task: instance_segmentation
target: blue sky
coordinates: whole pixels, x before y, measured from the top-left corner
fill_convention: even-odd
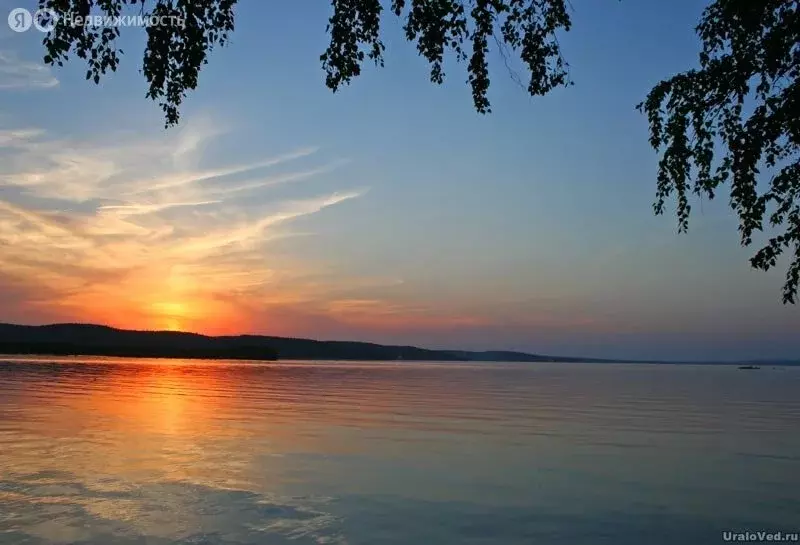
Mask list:
[[[646,120],[634,107],[657,81],[695,64],[698,42],[693,31],[705,2],[682,0],[574,1],[574,29],[561,39],[575,85],[534,100],[512,82],[496,57],[489,96],[494,112],[486,117],[474,112],[463,66],[448,63],[445,85],[430,84],[426,64],[406,41],[393,14],[385,15],[386,67],[369,70],[335,95],[325,87],[319,56],[327,45],[325,27],[330,8],[326,2],[242,2],[237,9],[236,29],[228,46],[215,51],[183,109],[181,126],[164,131],[159,106],[144,98],[146,84],[140,73],[143,32],[123,28],[123,66],[98,86],[84,81],[85,67],[76,62],[52,71],[41,66],[41,33],[0,31],[0,141],[3,160],[0,187],[0,253],[6,265],[0,277],[0,292],[9,302],[0,320],[34,323],[67,320],[101,321],[127,327],[191,329],[212,333],[242,331],[415,344],[434,347],[499,348],[555,353],[634,358],[796,357],[800,352],[800,312],[779,300],[784,268],[768,273],[750,270],[747,259],[756,250],[739,248],[736,224],[725,199],[695,204],[689,235],[677,235],[674,217],[652,215],[657,155],[648,145]],[[35,2],[2,0],[4,11]]]

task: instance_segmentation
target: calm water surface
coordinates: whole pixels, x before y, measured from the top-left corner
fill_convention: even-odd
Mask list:
[[[540,364],[222,363],[155,360],[91,359],[20,359],[0,356],[0,544],[420,544],[721,544],[724,529],[800,531],[800,368],[777,368],[745,372],[729,366],[687,366]]]

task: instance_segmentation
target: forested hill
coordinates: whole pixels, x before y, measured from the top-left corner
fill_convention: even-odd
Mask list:
[[[421,360],[458,361],[464,359],[446,351],[429,350],[408,346],[387,346],[360,342],[326,341],[250,335],[214,337],[190,333],[162,331],[138,331],[122,330],[104,326],[84,324],[62,324],[39,326],[0,324],[0,353],[11,354],[68,355],[101,355],[112,356],[271,360],[278,359],[377,360]]]
[[[0,354],[72,355],[259,360],[285,360],[464,361],[627,363],[621,360],[545,355],[508,351],[431,350],[410,346],[393,346],[362,342],[340,341],[323,341],[308,339],[253,335],[227,336],[214,337],[191,333],[163,331],[134,331],[89,324],[64,324],[29,326],[0,323]],[[707,363],[747,363],[761,365],[800,365],[800,360],[745,360],[733,362],[702,362]],[[634,363],[669,363],[657,361],[638,361]]]
[[[268,360],[276,359],[319,360],[366,360],[489,361],[576,361],[576,358],[559,358],[514,352],[478,352],[425,349],[411,346],[391,346],[362,342],[338,341],[321,341],[308,339],[250,335],[214,337],[191,333],[160,331],[132,331],[91,324],[62,324],[35,326],[0,324],[0,353],[11,354],[68,355],[96,355],[138,357],[161,357]]]

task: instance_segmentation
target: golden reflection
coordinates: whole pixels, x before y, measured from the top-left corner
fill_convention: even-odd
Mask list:
[[[20,410],[12,423],[15,440],[0,447],[0,466],[10,479],[25,484],[20,489],[0,490],[0,500],[58,510],[62,501],[81,506],[81,523],[87,518],[96,530],[107,524],[123,524],[127,531],[156,538],[185,537],[186,528],[200,528],[217,510],[262,518],[271,516],[259,506],[289,494],[304,479],[315,482],[338,478],[340,456],[365,451],[389,463],[381,477],[369,472],[347,475],[347,489],[367,493],[392,483],[391,461],[413,456],[425,434],[458,431],[464,423],[465,403],[482,406],[481,391],[462,397],[456,382],[437,380],[427,371],[397,372],[406,366],[379,365],[239,364],[181,360],[129,360],[90,358],[81,363],[66,357],[54,364],[49,357],[9,394],[20,397],[12,402]],[[26,531],[37,538],[88,542],[86,535],[65,533],[61,525],[28,527]],[[470,426],[488,433],[496,424],[471,421]],[[438,402],[420,406],[408,392]],[[90,527],[71,523],[69,531],[81,532]],[[464,446],[455,441],[450,461]],[[448,414],[460,421],[445,428]],[[0,442],[5,423],[0,419]],[[416,414],[408,414],[409,400]]]
[[[104,380],[101,392],[88,398],[85,410],[100,414],[112,415],[120,425],[124,425],[153,434],[168,435],[200,436],[213,430],[218,421],[214,416],[225,413],[225,398],[211,394],[215,388],[217,369],[193,365],[191,361],[181,360],[147,360],[130,366]]]
[[[18,452],[0,452],[0,466],[15,474],[66,471],[97,489],[107,490],[118,482],[185,482],[217,488],[251,487],[258,483],[271,487],[282,481],[281,469],[294,453],[324,452],[343,453],[358,450],[357,429],[387,430],[405,426],[403,421],[381,413],[381,408],[392,402],[395,391],[360,389],[353,393],[337,377],[338,372],[311,372],[312,365],[233,364],[192,360],[124,360],[95,358],[80,364],[66,358],[50,377],[44,373],[29,394],[30,400],[23,403],[26,413],[17,419],[18,426],[25,427],[32,442]],[[331,401],[330,395],[346,400],[352,395],[361,396],[358,408],[343,402]],[[45,426],[39,414],[47,414]],[[102,476],[114,475],[113,483]],[[85,371],[74,368],[85,365]]]
[[[99,473],[107,472],[122,475],[145,475],[154,481],[169,480],[189,481],[201,483],[217,483],[231,466],[226,465],[223,453],[231,451],[230,442],[243,440],[250,432],[244,427],[227,425],[231,398],[219,395],[215,390],[219,385],[221,366],[204,365],[181,360],[144,360],[121,366],[109,363],[94,365],[92,376],[54,377],[59,389],[67,392],[54,401],[62,407],[49,430],[32,430],[37,436],[43,432],[57,436],[66,433],[84,439],[70,443],[70,471],[83,470],[81,477],[91,480]],[[53,456],[12,460],[12,466],[17,466],[21,473],[63,469],[58,466],[64,459],[65,452],[55,452]],[[53,436],[43,447],[49,450],[57,449],[58,444]],[[245,457],[246,450],[232,449]]]

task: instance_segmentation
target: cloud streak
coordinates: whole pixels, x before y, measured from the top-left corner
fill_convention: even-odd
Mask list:
[[[36,127],[0,128],[0,260],[3,264],[0,291],[22,294],[0,319],[23,321],[89,321],[136,329],[181,329],[213,334],[246,332],[360,338],[400,331],[437,331],[481,328],[487,321],[475,315],[397,299],[398,278],[357,277],[353,272],[336,268],[342,264],[322,262],[290,245],[278,243],[292,237],[314,235],[305,228],[301,234],[291,229],[293,223],[364,197],[368,187],[344,187],[308,195],[308,186],[344,167],[348,160],[322,161],[319,148],[308,146],[227,163],[213,162],[216,143],[230,134],[211,122],[188,120],[181,130],[156,136],[92,139],[63,138]],[[335,221],[334,213],[323,221]]]
[[[13,53],[6,51],[0,51],[0,90],[34,89],[39,88],[43,89],[52,88],[58,86],[59,82],[52,74],[49,67],[39,63],[29,62],[21,60]]]
[[[0,172],[0,254],[5,276],[18,285],[46,288],[53,298],[50,310],[75,319],[101,321],[127,327],[213,330],[240,329],[248,308],[264,310],[274,292],[294,293],[297,300],[314,300],[324,294],[303,293],[303,264],[270,252],[270,243],[293,234],[285,228],[290,222],[361,197],[366,190],[346,190],[304,198],[275,200],[263,193],[269,186],[284,182],[306,180],[326,174],[343,163],[334,163],[312,168],[299,168],[299,162],[313,160],[318,149],[310,147],[239,164],[199,168],[187,160],[192,151],[206,145],[216,132],[205,130],[198,135],[165,136],[158,141],[135,140],[111,146],[103,143],[59,139],[35,128],[0,130],[0,152],[8,157]],[[298,165],[287,173],[272,174],[270,167]],[[224,178],[241,174],[249,181],[237,184]]]

